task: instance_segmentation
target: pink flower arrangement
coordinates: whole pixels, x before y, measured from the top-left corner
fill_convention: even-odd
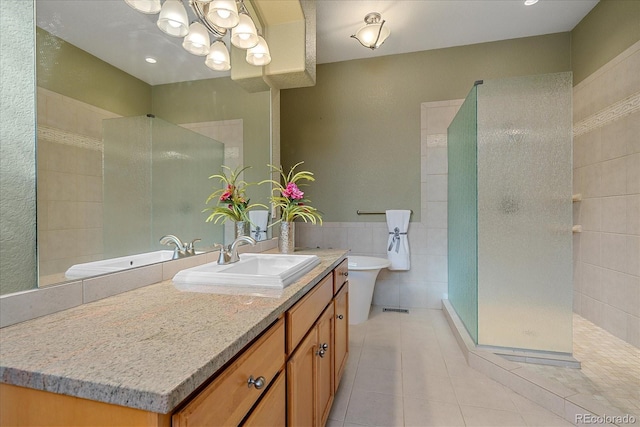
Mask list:
[[[303,181],[314,182],[314,178],[313,173],[306,171],[295,172],[295,170],[302,162],[293,166],[287,175],[282,168],[269,165],[273,173],[279,173],[281,180],[267,180],[262,182],[270,182],[273,186],[273,193],[271,197],[271,201],[273,205],[281,210],[281,218],[273,223],[272,225],[281,221],[290,222],[294,221],[296,218],[300,218],[306,222],[310,222],[314,224],[318,223],[322,224],[322,220],[321,213],[315,208],[307,204],[310,201],[304,198],[304,192],[300,190],[298,182]]]
[[[219,220],[224,223],[228,219],[234,221],[248,221],[248,211],[253,208],[258,206],[266,208],[268,207],[262,204],[250,204],[245,195],[246,188],[253,184],[240,179],[239,175],[249,167],[239,167],[232,171],[229,167],[222,165],[223,173],[214,175],[208,178],[217,178],[225,186],[217,190],[208,197],[206,204],[213,200],[217,200],[218,205],[211,208],[207,208],[202,212],[209,211],[213,212],[206,218],[206,222],[212,221],[217,224]]]
[[[297,186],[294,182],[289,182],[286,187],[282,192],[282,195],[287,198],[295,200],[299,200],[303,199],[304,193]]]

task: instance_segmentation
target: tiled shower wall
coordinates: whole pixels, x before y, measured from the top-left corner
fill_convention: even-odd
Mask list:
[[[640,41],[574,87],[574,193],[582,195],[582,201],[574,203],[574,224],[582,226],[582,233],[574,235],[574,311],[599,326],[631,344],[640,347]]]
[[[421,108],[421,191],[422,197],[421,222],[411,222],[408,231],[411,256],[411,269],[407,271],[390,271],[384,268],[378,276],[373,298],[373,304],[388,307],[421,308],[441,308],[441,299],[447,295],[447,152],[446,141],[448,128],[463,100],[422,103]],[[363,222],[325,222],[322,227],[301,223],[296,225],[296,242],[298,246],[329,248],[349,248],[352,255],[366,255],[386,258],[388,231],[385,222]]]
[[[38,150],[37,154],[38,240],[40,287],[64,281],[64,272],[74,264],[103,259],[103,223],[102,120],[121,116],[42,88],[38,88]],[[225,143],[225,164],[232,166],[242,164],[243,140],[243,120],[232,120],[185,124],[181,126]]]
[[[62,281],[64,270],[77,263],[91,261],[102,258],[102,120],[120,116],[42,88],[37,88],[38,114],[37,166],[38,178],[37,186],[38,242],[40,286]]]

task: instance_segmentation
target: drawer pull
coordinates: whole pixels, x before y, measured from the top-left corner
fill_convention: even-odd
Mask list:
[[[348,271],[344,271],[346,272],[342,272],[341,274],[346,277],[348,277]]]
[[[340,314],[336,316],[338,317],[337,318],[340,320],[341,320],[345,317],[341,314]]]
[[[257,389],[260,389],[264,387],[265,383],[265,379],[262,375],[256,379],[253,378],[253,376],[250,376],[248,380],[248,385],[249,389],[252,385]]]

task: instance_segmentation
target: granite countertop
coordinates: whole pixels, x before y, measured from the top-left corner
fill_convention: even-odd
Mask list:
[[[0,329],[0,382],[166,414],[170,412],[316,284],[346,257],[346,250],[318,250],[296,251],[300,254],[314,254],[320,257],[321,263],[296,282],[284,289],[282,296],[277,298],[185,292],[176,289],[171,280],[165,281],[26,322]]]

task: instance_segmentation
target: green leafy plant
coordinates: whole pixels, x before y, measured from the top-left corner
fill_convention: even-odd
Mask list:
[[[316,180],[310,171],[301,171],[295,172],[295,169],[305,162],[299,162],[293,166],[286,175],[282,167],[277,167],[272,165],[268,165],[271,169],[272,173],[278,173],[281,180],[265,180],[260,183],[269,182],[273,184],[271,202],[276,207],[281,209],[281,218],[273,223],[272,225],[282,221],[289,222],[293,221],[298,218],[314,224],[318,223],[322,224],[322,217],[320,211],[308,204],[310,200],[304,198],[304,192],[298,187],[307,185],[299,181],[307,181],[312,182]]]
[[[251,185],[255,185],[255,183],[249,183],[243,180],[239,179],[239,175],[250,167],[239,167],[232,171],[228,166],[222,165],[223,171],[219,174],[212,175],[208,179],[218,179],[224,186],[211,194],[206,200],[206,204],[214,200],[217,201],[217,206],[206,208],[202,212],[211,211],[211,214],[207,217],[206,222],[223,223],[228,220],[237,221],[249,221],[248,215],[248,211],[256,207],[260,207],[269,208],[265,205],[261,204],[250,204],[250,200],[246,198],[246,189]]]

